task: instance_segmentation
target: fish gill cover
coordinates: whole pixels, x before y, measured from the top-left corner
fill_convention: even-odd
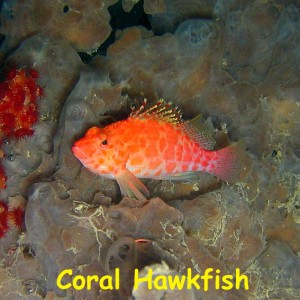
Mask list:
[[[300,14],[298,1],[161,0],[157,1],[115,0],[64,1],[2,0],[0,17],[1,107],[10,106],[1,110],[1,166],[0,215],[1,299],[15,299],[18,294],[24,299],[158,299],[170,297],[176,299],[298,299],[300,294],[299,173],[300,160],[299,109]],[[201,114],[194,125],[215,141],[214,150],[224,149],[235,141],[242,141],[247,145],[240,176],[236,183],[227,183],[211,175],[203,174],[185,181],[141,179],[149,192],[150,199],[123,198],[115,180],[96,175],[85,168],[73,154],[72,147],[91,127],[104,128],[128,117],[133,106],[139,108],[145,97],[152,106],[161,98],[180,108],[185,122]],[[163,287],[166,276],[181,278],[207,274],[211,270],[208,288],[201,279],[189,289],[150,289],[142,283],[135,287],[135,271],[144,276],[151,273],[156,287]],[[19,101],[18,110],[12,109],[16,95],[21,95],[22,100],[35,94],[38,113],[33,116],[32,134],[21,139],[13,137],[14,125],[19,112],[25,112],[30,101]],[[216,288],[217,275],[231,274],[233,288],[237,285],[239,275],[249,277],[248,286],[228,289]],[[112,289],[107,290],[95,280],[90,285],[79,288],[87,276],[112,280]],[[22,79],[17,89],[10,90],[8,82],[18,75]],[[65,274],[59,286],[56,281],[60,274]],[[121,285],[116,289],[119,268]],[[74,286],[64,289],[74,278]]]

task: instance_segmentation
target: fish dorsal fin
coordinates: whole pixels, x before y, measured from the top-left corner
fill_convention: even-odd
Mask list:
[[[146,119],[151,118],[159,120],[163,122],[167,122],[173,124],[179,124],[183,122],[182,117],[182,115],[178,107],[174,107],[171,102],[167,102],[163,99],[160,99],[156,104],[149,108],[145,110],[145,106],[147,102],[147,99],[144,99],[144,103],[137,109],[132,111],[130,115],[131,118],[140,119]]]
[[[214,137],[213,139],[214,130],[213,126],[210,119],[209,119],[205,121],[202,115],[200,114],[185,123],[186,130],[188,131],[188,134],[192,139],[197,141],[201,147],[207,150],[213,150],[216,143]]]
[[[137,109],[133,109],[130,115],[130,118],[141,119],[154,119],[172,124],[175,124],[176,128],[182,131],[186,134],[193,140],[198,143],[201,147],[207,150],[213,150],[215,143],[215,141],[205,128],[205,124],[203,124],[201,117],[197,116],[193,119],[189,121],[185,122],[182,118],[182,114],[178,107],[174,107],[171,102],[167,102],[163,99],[160,99],[156,104],[149,108],[145,110],[145,106],[148,100],[144,99],[144,103]]]

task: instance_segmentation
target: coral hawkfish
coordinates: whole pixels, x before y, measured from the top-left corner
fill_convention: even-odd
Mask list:
[[[163,180],[185,180],[194,178],[198,171],[211,173],[223,180],[231,182],[237,180],[241,165],[241,157],[244,152],[244,146],[242,142],[236,143],[217,151],[213,151],[214,140],[196,129],[191,122],[183,121],[179,110],[162,100],[152,107],[146,110],[144,105],[132,112],[128,118],[109,125],[103,128],[95,127],[88,129],[84,137],[75,142],[72,148],[74,154],[88,170],[96,174],[117,180],[123,195],[144,199],[149,196],[148,190],[138,178],[147,178]]]

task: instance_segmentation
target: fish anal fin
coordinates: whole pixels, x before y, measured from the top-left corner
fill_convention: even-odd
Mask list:
[[[194,172],[184,172],[170,175],[159,178],[162,180],[182,181],[196,180],[199,179],[199,174],[202,172],[196,171]]]
[[[115,177],[119,185],[121,192],[123,196],[132,197],[130,198],[134,197],[140,200],[145,200],[150,197],[150,194],[148,190],[142,182],[132,173],[127,169],[126,168],[121,170],[117,173]]]

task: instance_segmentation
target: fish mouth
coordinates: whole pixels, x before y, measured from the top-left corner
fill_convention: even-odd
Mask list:
[[[81,148],[75,145],[73,145],[72,148],[71,147],[73,153],[76,158],[81,159],[86,157],[86,156],[82,150],[81,149]]]

